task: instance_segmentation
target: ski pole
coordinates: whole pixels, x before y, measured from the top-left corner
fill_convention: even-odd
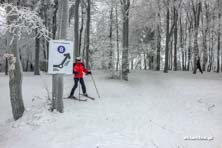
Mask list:
[[[80,78],[78,78],[79,91],[79,102],[80,100]]]
[[[100,98],[100,95],[98,89],[97,89],[95,81],[93,76],[92,75],[91,73],[91,77],[93,81],[94,86],[96,89],[98,97]]]

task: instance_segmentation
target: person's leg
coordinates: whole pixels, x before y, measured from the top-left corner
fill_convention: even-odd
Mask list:
[[[196,74],[198,67],[197,65],[196,70],[194,65],[193,74]]]
[[[86,94],[86,87],[84,81],[84,79],[82,78],[80,78],[80,83],[82,87],[83,94]]]
[[[78,78],[74,78],[74,85],[71,91],[70,96],[73,96],[75,91],[78,86],[78,83],[79,79]]]
[[[199,66],[199,70],[202,74],[203,72],[201,68],[201,66]]]

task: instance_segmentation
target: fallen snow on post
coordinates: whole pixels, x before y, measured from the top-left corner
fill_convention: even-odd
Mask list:
[[[47,93],[46,88],[51,89],[51,76],[43,74],[40,76],[34,76],[30,73],[24,74],[24,83],[23,88],[26,111],[23,117],[15,122],[12,119],[8,88],[8,78],[0,73],[0,89],[1,93],[0,104],[0,148],[81,148],[218,148],[222,147],[222,103],[221,99],[222,93],[222,74],[208,73],[194,75],[188,72],[176,72],[165,74],[158,72],[132,72],[128,82],[113,80],[109,79],[103,72],[94,72],[95,79],[102,97],[93,101],[81,102],[70,100],[64,100],[65,112],[62,114],[55,112],[52,113],[48,111],[47,101]],[[64,88],[65,94],[67,97],[73,84],[72,76],[66,76],[64,82]],[[85,77],[88,93],[92,96],[96,97],[96,92],[90,77]]]

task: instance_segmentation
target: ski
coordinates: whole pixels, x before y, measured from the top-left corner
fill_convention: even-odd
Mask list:
[[[83,96],[92,100],[95,100],[95,98],[87,95],[87,96],[83,94],[80,94]]]
[[[78,101],[83,101],[83,102],[88,100],[86,99],[80,99],[76,97],[70,97],[72,98],[67,97],[67,98],[64,99],[70,99]]]

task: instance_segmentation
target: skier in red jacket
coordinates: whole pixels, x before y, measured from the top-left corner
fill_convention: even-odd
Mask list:
[[[86,88],[83,77],[84,73],[88,74],[92,74],[91,71],[87,70],[82,62],[81,63],[81,59],[82,58],[78,57],[77,56],[76,61],[73,65],[74,82],[74,85],[68,98],[74,98],[74,93],[76,89],[78,86],[78,82],[80,82],[82,88],[83,94],[83,95],[88,96],[86,92]]]

